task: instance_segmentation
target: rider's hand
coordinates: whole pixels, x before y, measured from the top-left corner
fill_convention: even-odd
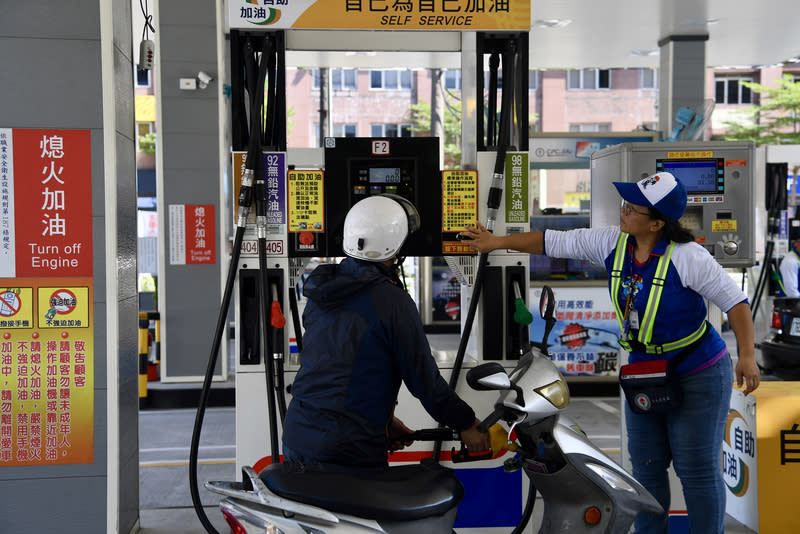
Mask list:
[[[389,440],[389,446],[391,451],[395,451],[400,450],[407,446],[410,446],[413,442],[413,440],[401,440],[402,437],[414,432],[406,426],[403,422],[396,417],[393,416],[387,428],[387,432]]]
[[[488,433],[481,432],[476,428],[480,422],[476,417],[472,427],[460,433],[462,439],[467,447],[468,451],[472,453],[482,452],[490,449],[491,447]]]

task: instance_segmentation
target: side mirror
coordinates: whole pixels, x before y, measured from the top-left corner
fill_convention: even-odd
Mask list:
[[[539,306],[541,318],[545,320],[545,327],[543,337],[540,346],[544,352],[547,352],[547,340],[552,329],[557,321],[555,314],[555,305],[556,303],[553,291],[549,286],[543,286]]]
[[[469,370],[466,377],[468,385],[473,389],[479,391],[502,390],[510,389],[512,386],[510,379],[501,364],[494,362],[487,362]]]
[[[554,319],[555,301],[553,290],[548,286],[543,286],[539,306],[541,318],[547,320]]]

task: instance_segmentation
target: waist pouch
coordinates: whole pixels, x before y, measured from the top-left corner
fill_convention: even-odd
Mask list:
[[[680,386],[677,378],[674,374],[673,367],[668,360],[651,360],[624,365],[620,369],[619,381],[629,405],[633,412],[640,414],[663,414],[680,406],[681,395]]]
[[[674,371],[705,339],[711,330],[710,324],[706,324],[703,334],[672,359],[652,360],[633,363],[625,365],[620,368],[619,381],[629,405],[634,413],[643,414],[664,414],[679,407],[681,403],[681,390],[678,377]]]

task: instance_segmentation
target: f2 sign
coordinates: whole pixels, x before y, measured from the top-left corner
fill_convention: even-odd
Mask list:
[[[374,156],[390,156],[390,142],[385,139],[380,139],[378,140],[372,140],[371,145],[371,154]]]

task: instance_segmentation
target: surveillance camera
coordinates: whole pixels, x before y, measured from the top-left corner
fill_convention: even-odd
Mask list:
[[[205,89],[214,79],[212,76],[203,71],[199,71],[197,75],[197,80],[198,78],[200,88]]]

